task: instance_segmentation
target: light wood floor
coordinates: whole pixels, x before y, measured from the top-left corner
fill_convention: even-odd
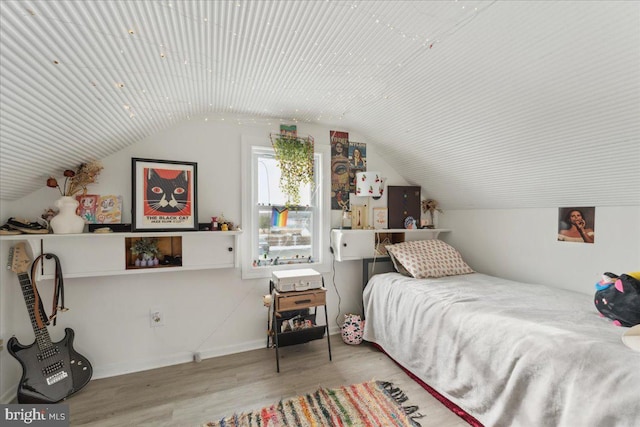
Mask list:
[[[329,362],[326,339],[281,349],[280,374],[276,373],[275,349],[262,349],[190,363],[109,378],[93,380],[80,392],[66,401],[69,405],[71,426],[155,426],[196,426],[240,412],[256,409],[275,403],[281,399],[311,392],[320,387],[331,387],[374,380],[390,381],[403,389],[409,398],[408,404],[418,405],[425,417],[420,420],[423,427],[444,427],[469,426],[465,422],[443,406],[410,378],[385,355],[368,344],[350,346],[343,343],[339,334],[331,338],[333,361]]]

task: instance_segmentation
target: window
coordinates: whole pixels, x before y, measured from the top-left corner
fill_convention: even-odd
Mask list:
[[[299,206],[285,206],[287,199],[279,188],[280,172],[273,148],[269,145],[252,145],[245,148],[245,164],[249,164],[247,173],[243,173],[245,193],[243,201],[246,205],[243,211],[243,223],[250,225],[244,229],[246,234],[243,238],[243,277],[270,277],[273,270],[279,269],[315,267],[323,261],[321,232],[325,220],[322,178],[323,153],[316,148],[314,159],[314,184],[301,186],[301,202]]]

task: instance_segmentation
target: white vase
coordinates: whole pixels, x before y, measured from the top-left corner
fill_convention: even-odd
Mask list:
[[[74,234],[83,232],[85,224],[83,219],[76,212],[79,203],[75,198],[68,196],[63,196],[55,202],[55,206],[59,209],[59,213],[51,219],[50,224],[55,234]]]

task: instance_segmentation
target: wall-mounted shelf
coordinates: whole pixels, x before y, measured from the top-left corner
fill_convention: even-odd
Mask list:
[[[334,229],[331,233],[331,247],[336,261],[340,261],[358,260],[386,254],[383,248],[385,242],[389,244],[400,243],[406,241],[418,240],[437,239],[440,233],[452,231],[448,229],[378,229],[364,230]]]
[[[25,241],[29,244],[33,257],[43,253],[54,253],[60,260],[65,278],[107,276],[129,274],[141,274],[180,271],[225,268],[234,268],[238,266],[237,248],[240,231],[209,231],[197,232],[188,232],[102,233],[61,234],[26,234],[6,236],[0,236],[0,241]],[[144,237],[154,237],[165,243],[172,245],[171,256],[181,256],[181,265],[162,266],[141,268],[132,267],[133,259],[129,250],[132,241]],[[45,261],[43,270],[39,271],[39,279],[53,279],[53,263]]]

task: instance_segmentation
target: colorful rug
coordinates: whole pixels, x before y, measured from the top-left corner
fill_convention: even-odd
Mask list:
[[[386,426],[409,427],[420,426],[416,419],[423,417],[416,406],[402,406],[408,399],[404,392],[388,382],[373,381],[365,383],[352,385],[331,389],[322,388],[313,393],[283,400],[276,404],[253,412],[230,416],[219,421],[204,424],[208,427],[313,427],[319,426],[334,427],[377,427]]]

